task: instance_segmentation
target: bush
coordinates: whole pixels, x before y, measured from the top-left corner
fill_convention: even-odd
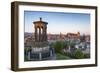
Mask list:
[[[90,58],[90,54],[84,54],[84,58]]]
[[[55,42],[54,46],[55,50],[55,52],[57,52],[61,53],[63,48],[64,48],[64,42],[60,41],[56,41],[58,42]]]
[[[84,56],[83,52],[79,49],[77,49],[74,54],[74,56],[76,59],[80,59],[84,58]]]

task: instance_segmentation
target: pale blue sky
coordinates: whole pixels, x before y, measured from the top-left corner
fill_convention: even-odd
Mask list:
[[[63,13],[59,12],[47,12],[33,11],[24,11],[24,18],[25,28],[25,32],[33,32],[34,34],[34,26],[33,22],[35,21],[39,21],[41,16],[42,18],[42,20],[48,22],[47,29],[47,33],[57,34],[61,33],[60,32],[65,34],[71,32],[71,33],[75,33],[80,32],[82,34],[90,34],[90,14],[78,13],[65,13],[61,12]]]

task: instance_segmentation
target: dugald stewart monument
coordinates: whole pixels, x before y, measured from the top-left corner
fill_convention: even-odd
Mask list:
[[[42,20],[41,16],[39,21],[35,21],[33,22],[35,31],[34,34],[34,40],[30,40],[32,41],[27,45],[29,46],[25,46],[29,48],[28,51],[27,53],[26,51],[26,58],[27,56],[26,60],[29,61],[37,61],[41,60],[39,61],[44,60],[48,60],[55,59],[53,53],[54,53],[52,48],[49,47],[49,44],[47,38],[47,26],[48,22],[42,21]]]

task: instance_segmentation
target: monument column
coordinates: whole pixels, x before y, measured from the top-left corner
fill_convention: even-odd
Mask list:
[[[39,41],[41,41],[41,28],[39,28]]]
[[[43,28],[43,41],[45,41],[45,28]]]
[[[35,26],[35,41],[37,41],[37,28]]]
[[[44,31],[44,37],[45,35],[44,40],[45,41],[47,41],[47,28],[45,26]]]
[[[43,41],[43,28],[41,28],[41,41]]]

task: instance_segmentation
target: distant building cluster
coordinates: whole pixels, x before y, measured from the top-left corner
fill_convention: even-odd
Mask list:
[[[48,34],[48,40],[50,41],[63,40],[75,40],[88,41],[89,43],[90,39],[90,35],[80,35],[80,32],[76,32],[78,33],[73,33],[61,34],[63,33],[57,34]]]

